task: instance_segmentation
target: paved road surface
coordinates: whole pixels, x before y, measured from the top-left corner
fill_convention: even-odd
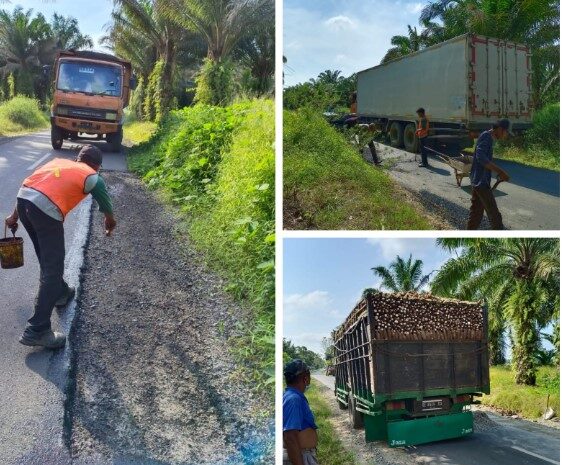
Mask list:
[[[560,448],[560,431],[530,422],[506,418],[488,412],[488,416],[493,420],[492,428],[482,432],[475,432],[472,436],[456,440],[444,441],[402,449],[406,460],[409,456],[412,464],[443,465],[536,465],[559,464]],[[336,379],[332,376],[326,376],[322,373],[313,373],[314,378],[332,390]],[[382,447],[382,442],[376,445]]]
[[[497,164],[505,169],[511,176],[510,183],[500,183],[495,193],[498,206],[503,215],[505,227],[512,230],[560,230],[560,178],[559,173],[547,170],[524,166],[520,164],[504,160],[494,160]],[[419,193],[420,200],[428,210],[439,213],[451,222],[455,228],[462,229],[466,227],[471,194],[468,177],[464,179],[461,188],[457,186],[452,170],[448,165],[431,155],[429,159],[431,167],[429,170],[419,168],[412,153],[376,143],[377,149],[383,160],[392,160],[393,165],[388,173],[405,187]]]
[[[61,442],[63,423],[63,403],[64,399],[66,351],[49,352],[20,345],[18,339],[32,308],[34,298],[38,285],[38,265],[31,242],[21,225],[18,235],[24,236],[25,267],[14,270],[0,270],[0,374],[0,465],[22,464],[30,465],[35,463],[45,465],[66,463],[66,452]],[[13,210],[16,195],[22,180],[36,167],[55,157],[75,158],[81,144],[64,142],[62,150],[54,151],[51,146],[49,132],[44,131],[11,140],[0,145],[0,223],[3,236],[3,218]],[[83,245],[88,226],[90,199],[71,212],[65,221],[66,261],[66,276],[70,284],[77,284]],[[123,155],[104,153],[104,169],[124,168],[125,164]],[[55,328],[67,329],[73,313],[73,306],[69,306],[60,317],[55,314],[54,321]],[[95,142],[101,149],[105,150],[105,143]]]

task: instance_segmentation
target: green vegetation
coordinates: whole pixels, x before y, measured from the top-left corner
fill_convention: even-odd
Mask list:
[[[391,262],[388,268],[383,266],[376,266],[371,269],[376,276],[382,279],[381,289],[385,289],[391,292],[405,292],[412,291],[419,292],[429,281],[431,275],[422,275],[423,265],[422,259],[412,260],[411,253],[407,261],[398,256],[396,257],[395,261]]]
[[[231,340],[234,352],[243,360],[257,388],[274,390],[274,244],[274,103],[270,100],[245,101],[226,107],[219,107],[200,104],[168,113],[149,140],[133,148],[129,153],[129,167],[147,182],[149,187],[160,190],[168,201],[178,208],[183,216],[192,244],[204,253],[210,266],[228,280],[228,290],[252,309],[250,320],[242,322]]]
[[[513,346],[513,365],[516,383],[534,386],[537,380],[537,357],[540,353],[540,331],[550,324],[554,326],[553,342],[559,359],[560,347],[559,343],[560,269],[560,248],[558,239],[534,238],[474,239],[470,238],[441,238],[436,242],[450,252],[455,252],[455,256],[447,261],[438,272],[431,284],[432,293],[455,297],[465,300],[485,300],[488,306],[490,355],[492,364],[501,364],[505,362],[504,349],[504,338],[508,327],[512,328]]]
[[[157,124],[153,122],[147,121],[132,121],[130,122],[126,122],[123,127],[124,135],[124,140],[129,142],[133,144],[139,144],[148,141],[157,128]]]
[[[431,229],[429,221],[407,203],[394,186],[388,174],[366,163],[337,130],[332,127],[312,109],[301,109],[296,111],[286,111],[284,117],[284,204],[285,226],[291,229],[356,229],[360,230],[383,229]]]
[[[20,133],[36,129],[43,128],[48,126],[48,120],[44,113],[42,113],[39,107],[38,101],[28,97],[22,96],[17,96],[10,100],[0,104],[0,135],[8,135]]]
[[[325,399],[321,389],[323,389],[317,381],[312,380],[311,385],[306,395],[315,418],[318,428],[319,443],[318,444],[318,461],[323,465],[356,465],[357,461],[353,453],[347,451],[341,441],[338,439],[339,435],[330,421],[332,414],[330,407]]]
[[[482,396],[482,403],[510,414],[517,414],[529,419],[537,419],[545,412],[546,408],[548,395],[550,395],[549,405],[555,412],[558,418],[560,414],[560,401],[559,394],[560,374],[558,368],[545,366],[538,369],[536,386],[519,385],[514,382],[513,373],[509,366],[491,366],[490,370],[491,386],[491,394]]]
[[[288,363],[292,360],[297,359],[303,360],[311,370],[319,369],[324,368],[325,364],[324,360],[316,353],[310,350],[304,346],[295,346],[289,339],[283,339],[283,351],[284,363]]]

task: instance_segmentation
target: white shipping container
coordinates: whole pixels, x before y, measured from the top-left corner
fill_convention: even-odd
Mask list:
[[[357,113],[362,116],[395,121],[412,122],[418,119],[415,112],[418,107],[424,107],[431,122],[451,127],[462,125],[469,129],[482,130],[499,118],[506,117],[512,121],[514,129],[525,129],[531,125],[531,69],[529,48],[523,45],[481,36],[467,34],[378,66],[359,72],[357,79]]]

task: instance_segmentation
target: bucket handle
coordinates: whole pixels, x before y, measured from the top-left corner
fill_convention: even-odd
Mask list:
[[[4,233],[4,237],[6,240],[7,236],[7,232],[8,226],[9,225],[5,224]],[[11,231],[14,238],[15,238],[15,229],[10,228]]]

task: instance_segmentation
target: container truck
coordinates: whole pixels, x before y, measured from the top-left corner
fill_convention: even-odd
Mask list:
[[[370,291],[358,303],[344,322],[332,334],[335,350],[335,395],[341,409],[347,409],[353,429],[364,427],[366,442],[384,440],[392,447],[407,446],[470,435],[473,431],[473,418],[470,405],[479,402],[473,398],[490,393],[487,336],[487,309],[480,303],[438,298],[427,294],[408,293],[388,294]]]
[[[55,77],[51,110],[51,139],[52,147],[57,150],[61,148],[64,139],[78,140],[80,134],[92,135],[99,140],[105,138],[113,151],[120,151],[122,142],[124,109],[129,103],[130,91],[135,88],[136,80],[132,74],[131,63],[109,54],[87,51],[64,50],[58,53],[54,65],[54,73]],[[44,67],[44,73],[48,76],[51,72],[50,67]]]
[[[478,35],[466,34],[411,54],[359,72],[357,76],[357,113],[361,121],[376,123],[389,137],[391,145],[414,152],[418,151],[418,141],[415,135],[417,117],[415,112],[420,107],[424,108],[429,119],[431,130],[429,143],[448,140],[460,149],[472,146],[475,137],[482,131],[490,128],[493,122],[501,118],[509,118],[513,125],[512,130],[517,133],[530,127],[532,118],[531,79],[531,54],[527,46],[511,42]]]

